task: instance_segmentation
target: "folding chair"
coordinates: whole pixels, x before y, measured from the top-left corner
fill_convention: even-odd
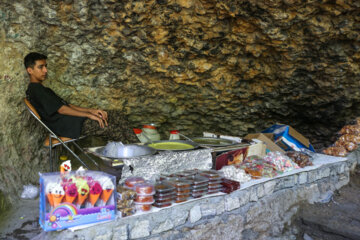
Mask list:
[[[33,116],[34,116],[49,133],[44,142],[44,146],[49,148],[49,156],[50,170],[52,173],[53,169],[53,164],[52,149],[59,145],[61,145],[65,147],[82,165],[88,169],[90,168],[82,161],[78,155],[67,146],[67,143],[71,143],[75,146],[89,159],[96,165],[98,169],[100,169],[99,165],[76,143],[76,141],[84,137],[82,137],[75,139],[64,137],[57,136],[41,119],[40,115],[38,113],[27,98],[24,98],[24,101],[25,105],[31,114]]]

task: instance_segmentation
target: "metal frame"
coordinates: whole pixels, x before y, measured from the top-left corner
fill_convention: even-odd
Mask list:
[[[49,133],[49,154],[50,170],[52,173],[53,169],[52,148],[57,146],[61,144],[63,146],[86,168],[89,169],[89,167],[81,160],[79,156],[68,147],[66,143],[72,143],[89,159],[97,166],[98,170],[100,170],[100,168],[96,161],[89,156],[76,142],[78,140],[84,137],[82,137],[75,139],[64,141],[59,137],[42,121],[41,122],[40,116],[36,111],[36,110],[32,105],[28,99],[24,98],[24,102],[26,107],[33,117],[38,120],[41,124]],[[60,143],[52,144],[52,140],[53,138],[57,139]]]

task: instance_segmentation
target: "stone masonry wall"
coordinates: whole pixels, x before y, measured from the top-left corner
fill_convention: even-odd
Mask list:
[[[38,51],[48,55],[49,76],[46,85],[50,86],[61,96],[72,103],[88,107],[98,106],[102,108],[122,110],[129,118],[131,126],[136,127],[148,122],[158,123],[164,138],[168,130],[176,128],[188,135],[199,136],[204,130],[240,136],[259,131],[276,122],[289,124],[302,133],[318,148],[326,145],[343,124],[359,115],[360,97],[358,89],[360,84],[359,51],[359,20],[360,2],[353,0],[306,0],[261,0],[257,1],[241,0],[127,0],[123,1],[107,0],[67,0],[63,1],[1,0],[0,6],[0,86],[2,93],[0,99],[1,127],[0,144],[0,190],[12,198],[18,195],[21,185],[38,181],[37,172],[45,170],[46,159],[42,148],[43,132],[25,110],[22,101],[28,80],[22,64],[23,57],[30,51]]]
[[[66,230],[58,232],[43,233],[40,237],[52,239],[111,239],[115,240],[126,239],[150,239],[154,240],[181,239],[242,239],[246,240],[259,239],[295,240],[299,229],[293,228],[292,220],[302,202],[312,203],[318,201],[326,191],[334,191],[349,183],[350,172],[360,163],[360,151],[355,151],[348,156],[348,160],[324,165],[316,169],[287,176],[271,179],[266,182],[254,185],[248,188],[238,190],[230,194],[201,199],[192,202],[188,202],[148,214],[119,218],[114,221],[75,231]]]

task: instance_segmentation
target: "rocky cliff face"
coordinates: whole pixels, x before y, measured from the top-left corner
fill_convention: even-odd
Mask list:
[[[262,130],[275,122],[289,124],[311,140],[318,149],[331,142],[331,138],[345,122],[359,116],[360,43],[359,28],[360,2],[353,0],[322,1],[280,0],[238,1],[166,0],[117,1],[113,0],[19,1],[2,0],[0,11],[0,87],[4,90],[0,98],[2,118],[0,141],[1,164],[0,177],[0,190],[9,193],[15,193],[19,186],[30,181],[37,182],[37,171],[43,171],[46,162],[45,151],[41,147],[44,135],[41,129],[26,111],[22,102],[28,81],[22,63],[23,57],[30,51],[38,51],[48,55],[49,77],[46,84],[67,100],[78,105],[123,111],[129,119],[131,126],[137,127],[144,123],[158,123],[165,138],[168,131],[175,128],[188,135],[199,136],[204,130],[240,136]]]

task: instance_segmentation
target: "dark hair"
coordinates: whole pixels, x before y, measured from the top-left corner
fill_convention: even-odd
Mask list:
[[[47,58],[47,56],[36,52],[32,52],[28,54],[27,54],[24,59],[24,63],[26,70],[29,67],[33,68],[35,65],[37,60],[46,60]]]

